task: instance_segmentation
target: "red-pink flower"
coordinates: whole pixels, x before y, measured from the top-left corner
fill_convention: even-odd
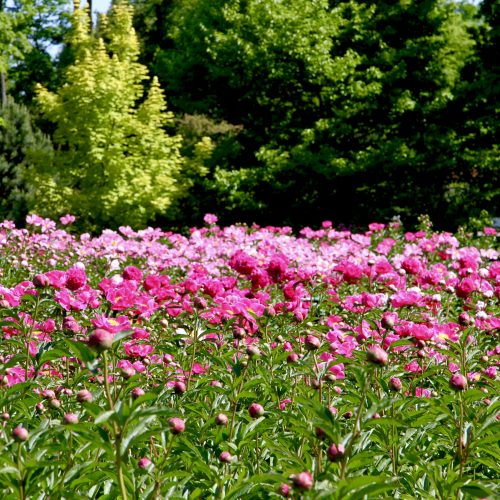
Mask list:
[[[127,356],[132,357],[144,357],[149,356],[153,352],[154,348],[151,344],[136,344],[135,341],[130,341],[132,342],[125,343],[123,347]]]
[[[392,306],[396,308],[408,307],[413,306],[419,306],[423,305],[423,298],[421,292],[411,291],[400,291],[392,296],[391,301]]]

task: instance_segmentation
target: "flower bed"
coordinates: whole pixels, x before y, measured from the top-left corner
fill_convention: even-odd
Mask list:
[[[192,230],[188,237],[155,229],[105,231],[98,237],[74,236],[51,221],[31,215],[28,229],[17,229],[9,222],[0,223],[0,324],[4,333],[0,348],[1,418],[0,490],[15,498],[156,498],[265,498],[281,496],[320,498],[493,498],[498,485],[499,427],[500,402],[498,397],[500,264],[495,229],[487,228],[476,237],[426,231],[405,234],[397,224],[374,224],[363,234],[335,230],[326,221],[319,230],[307,228],[294,237],[290,228],[244,226],[218,227],[214,216],[206,216],[206,227]]]

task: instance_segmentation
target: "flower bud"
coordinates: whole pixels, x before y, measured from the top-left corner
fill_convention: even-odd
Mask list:
[[[22,442],[26,441],[29,437],[29,433],[27,429],[23,427],[19,426],[15,428],[14,428],[12,432],[12,436],[16,442]]]
[[[61,406],[61,401],[58,399],[54,398],[49,400],[49,406],[55,409],[59,409]]]
[[[246,352],[250,359],[257,357],[258,357],[262,354],[261,353],[259,349],[256,345],[251,345],[247,347]]]
[[[278,494],[286,498],[290,497],[291,493],[291,489],[289,485],[285,483],[282,483],[279,487],[277,491]]]
[[[316,427],[315,430],[315,434],[317,438],[321,440],[325,439],[326,435],[325,431],[321,428],[320,427]]]
[[[381,320],[381,324],[383,328],[388,329],[392,329],[395,325],[395,319],[393,315],[391,315],[387,314],[389,315],[384,315]]]
[[[56,397],[56,395],[54,391],[50,389],[47,389],[42,392],[42,396],[46,399],[55,399]]]
[[[264,409],[260,404],[256,403],[252,403],[249,407],[248,410],[251,417],[255,419],[263,415],[264,413]]]
[[[388,364],[388,355],[385,350],[378,346],[374,346],[368,350],[366,355],[368,361],[372,363],[377,365],[384,366]]]
[[[312,488],[313,484],[313,478],[311,473],[307,471],[306,472],[302,472],[297,475],[293,476],[293,482],[294,486],[300,489],[304,490],[308,490]]]
[[[391,391],[398,392],[402,390],[402,383],[400,379],[396,377],[392,377],[389,382],[389,387]]]
[[[114,340],[114,335],[110,332],[106,330],[102,329],[96,329],[90,334],[88,341],[88,345],[94,348],[98,352],[102,352],[111,348]]]
[[[120,371],[122,377],[127,380],[131,378],[136,374],[136,370],[134,368],[130,367],[123,367]]]
[[[238,339],[236,340],[242,339],[246,337],[246,332],[244,328],[236,326],[234,326],[233,329],[233,335],[234,339]]]
[[[298,361],[299,357],[298,353],[292,352],[287,356],[287,363],[294,363]]]
[[[79,403],[92,402],[93,398],[93,397],[92,393],[88,390],[87,389],[83,389],[78,392],[76,396],[77,400]]]
[[[187,388],[185,383],[181,381],[176,381],[173,386],[174,392],[177,394],[183,394],[186,392]]]
[[[73,413],[66,413],[63,418],[63,423],[66,425],[74,424],[72,425],[74,425],[79,423],[79,419],[77,415]]]
[[[328,459],[332,462],[337,462],[341,460],[345,455],[345,448],[343,444],[333,444],[327,449],[327,453]]]
[[[207,301],[202,297],[198,297],[198,296],[193,299],[193,306],[197,309],[201,310],[206,308],[207,306]]]
[[[145,391],[142,388],[138,387],[134,387],[131,392],[132,397],[134,400],[139,398],[140,397],[145,395]]]
[[[48,277],[46,275],[42,274],[39,274],[35,275],[32,281],[34,286],[37,288],[46,288],[46,287],[50,286],[50,281]]]
[[[452,389],[456,391],[462,391],[467,389],[467,381],[466,377],[459,373],[456,373],[452,375],[450,379],[449,384]]]
[[[229,451],[223,451],[219,456],[219,458],[220,462],[225,463],[229,463],[231,462],[233,457],[232,456]]]
[[[183,419],[175,417],[171,417],[168,421],[170,429],[173,435],[174,434],[179,434],[185,431],[185,422]]]
[[[307,335],[305,339],[305,348],[308,350],[316,350],[320,348],[321,344],[321,340],[315,336],[313,335]]]
[[[147,469],[152,463],[152,462],[149,458],[145,457],[144,457],[140,459],[139,460],[137,464],[140,469]]]
[[[215,421],[217,425],[223,426],[227,425],[229,421],[228,417],[224,413],[220,413],[215,417]]]

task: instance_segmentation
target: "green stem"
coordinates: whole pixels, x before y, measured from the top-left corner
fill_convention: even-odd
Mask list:
[[[103,369],[104,385],[106,397],[109,405],[109,410],[114,410],[114,403],[111,394],[109,382],[108,359],[107,353],[108,352],[104,351],[103,356]]]
[[[256,468],[257,474],[259,473],[260,463],[260,459],[259,440],[259,435],[257,431],[256,436]]]
[[[391,453],[393,473],[395,475],[397,475],[398,464],[397,461],[397,454],[398,452],[396,440],[397,440],[397,429],[395,425],[393,423],[392,428],[392,449]],[[391,413],[391,417],[394,421],[395,417],[395,407],[394,403],[392,403]]]
[[[360,434],[361,428],[360,424],[365,402],[366,397],[370,382],[371,375],[365,382],[360,402],[357,413],[355,422],[353,426],[352,434],[346,449],[344,457],[342,460],[340,470],[340,478],[341,480],[345,479],[347,471],[347,463],[353,448],[354,443]]]
[[[232,440],[234,429],[234,423],[236,414],[237,406],[237,399],[240,392],[241,392],[244,381],[244,375],[246,368],[243,368],[242,372],[240,376],[241,378],[239,386],[237,391],[232,402],[233,406],[230,425],[229,436],[229,442],[233,441]]]
[[[195,361],[195,357],[197,348],[198,338],[198,333],[199,325],[198,320],[195,321],[194,330],[193,348],[192,352],[190,366],[187,368],[189,369],[188,374],[186,381],[186,387],[188,390],[190,382],[192,374],[192,369]]]
[[[464,429],[464,411],[463,398],[461,392],[459,395],[459,405],[460,409],[459,424],[459,440],[458,444],[459,452],[460,468],[460,472],[459,474],[461,478],[463,475],[465,462],[464,455],[464,447],[463,443]]]
[[[25,488],[25,484],[24,469],[22,465],[21,452],[22,443],[18,443],[17,463],[19,474],[19,498],[20,500],[24,500],[26,499]]]
[[[31,318],[32,319],[32,323],[29,328],[28,333],[26,345],[26,351],[25,372],[25,378],[26,382],[28,379],[30,360],[30,351],[29,353],[31,339],[34,329],[38,311],[40,299],[39,294],[36,299],[35,307],[33,315]]]
[[[128,496],[123,473],[121,454],[121,448],[122,432],[118,427],[117,421],[113,421],[114,442],[115,460],[115,466],[117,474],[121,496],[123,500],[127,500]],[[109,382],[108,359],[107,351],[103,351],[103,361],[104,385],[106,397],[109,405],[110,410],[114,410],[115,405],[111,395]]]
[[[171,451],[173,444],[174,438],[175,437],[171,436],[167,449],[164,455],[162,460],[159,462],[155,468],[155,485],[153,494],[152,498],[159,498],[160,488],[161,484],[159,475],[161,470],[165,464],[168,458]]]

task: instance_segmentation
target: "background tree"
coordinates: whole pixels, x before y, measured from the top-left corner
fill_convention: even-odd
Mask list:
[[[43,157],[50,159],[52,152],[52,146],[49,138],[42,134],[33,123],[29,112],[27,108],[14,102],[12,98],[8,97],[6,105],[0,109],[0,220],[7,219],[13,220],[18,224],[22,224],[28,211],[27,206],[25,180],[22,173],[31,167],[36,158],[38,162]]]
[[[8,3],[4,0],[0,0],[0,45],[3,49],[0,57],[3,77],[5,82],[3,87],[5,94],[10,93],[17,101],[30,105],[35,94],[35,83],[42,83],[50,88],[55,88],[57,84],[58,70],[58,61],[54,54],[68,29],[69,25],[68,18],[69,0],[13,0]]]
[[[307,224],[327,216],[338,222],[366,223],[370,217],[387,218],[397,213],[408,219],[426,211],[443,226],[460,216],[448,200],[457,169],[458,140],[455,126],[446,113],[457,92],[461,69],[472,54],[474,43],[457,5],[443,0],[370,2],[307,0],[282,2],[257,0],[212,2],[204,0],[169,2],[136,0],[143,7],[161,4],[167,10],[168,36],[160,44],[141,18],[135,19],[150,58],[148,62],[169,91],[175,111],[202,114],[243,127],[238,135],[239,155],[230,162],[222,162],[206,179],[205,187],[221,200],[219,208],[227,214],[227,221],[249,219],[275,223]]]
[[[477,50],[464,69],[458,97],[451,108],[450,114],[455,117],[460,144],[458,151],[458,163],[450,193],[450,203],[458,206],[472,217],[478,217],[483,209],[487,209],[493,216],[500,214],[500,67],[498,55],[500,44],[500,2],[496,0],[483,0],[474,15],[470,30],[477,42]]]
[[[32,192],[30,208],[40,214],[53,217],[69,212],[78,215],[87,228],[104,227],[116,227],[122,225],[142,226],[158,213],[165,212],[183,186],[178,180],[181,170],[180,137],[168,135],[163,128],[172,122],[173,115],[167,112],[163,93],[155,77],[152,81],[148,93],[144,95],[144,83],[147,78],[147,69],[138,62],[139,45],[132,26],[132,12],[130,7],[119,1],[112,8],[108,17],[102,16],[98,36],[89,33],[88,18],[81,10],[74,13],[73,28],[68,41],[74,52],[75,62],[65,70],[65,84],[55,93],[39,88],[38,102],[46,118],[53,122],[56,127],[53,138],[56,149],[53,162],[39,162],[29,175]]]

